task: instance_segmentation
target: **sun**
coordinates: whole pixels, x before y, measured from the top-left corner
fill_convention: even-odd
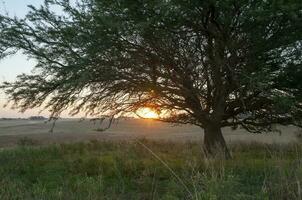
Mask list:
[[[157,119],[159,116],[155,111],[149,108],[142,108],[140,109],[136,112],[139,117],[151,119]]]

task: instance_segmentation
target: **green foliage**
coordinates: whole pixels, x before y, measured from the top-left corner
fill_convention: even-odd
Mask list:
[[[204,159],[197,143],[182,143],[154,142],[145,140],[141,141],[150,148],[168,164],[174,172],[178,174],[190,190],[192,197],[188,193],[167,168],[150,154],[146,149],[134,142],[101,142],[93,141],[86,143],[55,145],[44,147],[20,147],[13,149],[1,150],[0,155],[0,200],[23,199],[137,199],[206,199],[222,200],[227,199],[245,200],[250,199],[290,199],[294,200],[301,198],[301,185],[302,175],[300,157],[301,159],[302,148],[300,144],[284,145],[240,144],[231,145],[234,157],[233,161],[228,161],[212,159],[208,160]]]
[[[275,104],[274,102],[275,109],[279,111],[281,113],[286,113],[290,112],[293,107],[294,109],[294,105],[295,103],[293,99],[294,98],[288,97],[276,96],[274,99]]]
[[[75,6],[66,0],[46,0],[44,6],[37,8],[31,6],[31,10],[23,20],[0,15],[0,58],[20,51],[37,61],[35,74],[19,76],[17,82],[1,84],[13,105],[22,111],[44,105],[56,117],[64,110],[71,108],[71,114],[82,112],[92,115],[121,115],[127,112],[133,112],[142,107],[150,107],[158,111],[167,112],[161,119],[168,122],[189,123],[204,127],[211,122],[221,126],[241,126],[249,131],[258,132],[266,130],[274,123],[293,124],[301,126],[302,113],[301,102],[301,67],[302,9],[300,0],[237,0],[186,1],[180,0],[171,1],[155,0],[134,1],[128,0],[107,1],[95,0],[80,0]],[[289,98],[287,102],[276,105],[274,100],[285,95]],[[64,11],[61,15],[52,11],[53,6],[59,6]],[[291,101],[290,109],[284,105]]]

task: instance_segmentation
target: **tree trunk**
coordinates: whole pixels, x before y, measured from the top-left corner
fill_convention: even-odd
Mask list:
[[[222,134],[221,128],[219,125],[215,124],[208,124],[204,129],[204,150],[206,154],[207,157],[212,157],[223,156],[227,159],[231,159],[231,155],[229,151],[224,138]]]

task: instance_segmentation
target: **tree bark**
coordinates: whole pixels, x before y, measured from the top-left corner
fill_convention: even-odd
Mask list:
[[[219,125],[215,124],[208,124],[204,129],[204,150],[205,152],[207,157],[211,157],[224,156],[225,159],[231,159],[231,155],[228,148],[224,138],[222,134],[221,128]]]

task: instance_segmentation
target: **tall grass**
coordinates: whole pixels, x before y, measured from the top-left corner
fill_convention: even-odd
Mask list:
[[[302,165],[301,161],[302,145],[298,144],[284,145],[267,145],[254,143],[250,144],[233,144],[230,148],[233,154],[233,160],[205,159],[200,145],[196,142],[191,143],[159,142],[144,140],[137,142],[133,141],[115,142],[104,142],[92,141],[85,143],[53,145],[45,147],[29,146],[30,142],[14,149],[1,150],[0,155],[0,200],[23,199],[134,199],[199,199],[262,199],[301,199]]]

